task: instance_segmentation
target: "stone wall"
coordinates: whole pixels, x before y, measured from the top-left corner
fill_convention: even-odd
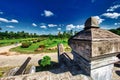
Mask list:
[[[70,45],[73,51],[75,52],[87,60],[90,61],[91,51],[91,42],[89,41],[83,41],[75,40],[71,40],[70,42],[71,44]],[[74,59],[76,59],[75,57]]]
[[[89,75],[91,74],[89,73],[91,68],[90,65],[91,65],[90,62],[85,59],[75,52],[73,50],[72,53],[74,57],[74,59],[77,64],[81,69],[84,73],[84,74]],[[86,67],[86,65],[87,65],[87,66]]]
[[[120,51],[120,42],[108,41],[93,41],[92,44],[92,53],[94,54],[90,55],[93,57],[102,55],[106,54],[115,53]]]
[[[103,66],[105,67],[100,67],[96,69],[91,70],[91,76],[93,79],[94,80],[111,80],[112,76],[112,71],[113,65],[111,64],[112,65]]]
[[[58,69],[49,71],[45,71],[32,74],[29,74],[17,76],[13,76],[0,78],[0,80],[93,80],[89,77],[81,74],[78,75],[74,75],[74,77],[70,72],[66,71],[68,72],[64,72],[68,69],[66,68],[62,69]]]

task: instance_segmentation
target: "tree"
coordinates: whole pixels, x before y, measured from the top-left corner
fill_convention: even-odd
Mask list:
[[[119,28],[116,29],[119,30],[120,30],[120,26]]]
[[[34,37],[37,37],[37,35],[38,34],[34,33]]]
[[[115,29],[111,29],[108,31],[110,31],[117,34],[117,30]]]
[[[0,32],[0,39],[10,39],[17,38],[15,39],[22,38],[27,38],[34,37],[38,37],[40,36],[35,33],[33,35],[32,33],[30,34],[26,32],[22,31],[20,32],[18,31],[17,33],[12,31],[9,32],[7,31],[3,32]]]
[[[62,39],[62,34],[59,30],[58,35],[58,37]]]
[[[65,30],[63,33],[63,37],[66,38],[67,38],[67,34]]]
[[[70,36],[73,36],[73,30],[70,30]]]
[[[52,40],[53,39],[53,35],[49,34],[49,39]]]
[[[14,33],[15,32],[11,31],[9,32],[9,36],[11,39],[14,38]]]

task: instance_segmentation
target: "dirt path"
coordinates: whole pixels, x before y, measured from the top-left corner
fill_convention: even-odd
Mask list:
[[[18,66],[23,64],[23,62],[28,58],[26,57],[31,57],[31,62],[30,60],[29,64],[33,64],[34,65],[38,64],[38,60],[40,60],[43,56],[47,55],[50,56],[53,61],[57,61],[57,53],[49,53],[45,54],[47,53],[33,54],[20,54],[16,52],[11,52],[9,51],[10,49],[21,45],[22,44],[16,44],[18,45],[15,44],[13,45],[2,47],[0,47],[0,67],[5,67],[14,66]]]
[[[28,58],[26,57],[31,57],[31,62],[30,60],[29,64],[36,65],[38,64],[38,60],[40,60],[43,56],[47,55],[50,56],[53,61],[57,61],[57,53],[46,53],[48,54],[44,53],[42,54],[27,54],[13,55],[8,56],[2,55],[0,55],[0,67],[4,67],[13,66],[17,66],[22,65],[25,60]]]
[[[8,46],[0,47],[0,53],[9,52],[10,49],[13,48],[14,48],[21,45],[22,44],[15,44]]]

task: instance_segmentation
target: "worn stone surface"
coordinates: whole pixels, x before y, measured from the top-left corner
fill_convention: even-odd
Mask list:
[[[59,54],[63,54],[61,53],[65,52],[63,44],[58,44],[58,50]]]
[[[107,30],[102,29],[98,28],[92,28],[90,29],[91,31],[92,40],[94,41],[97,40],[106,40],[107,41],[111,40],[114,41],[112,40],[116,41],[120,41],[120,36],[113,33]]]
[[[110,57],[109,57],[97,59],[91,62],[91,69],[94,69],[105,66],[110,65],[116,62],[120,61],[116,56],[112,56]]]
[[[61,64],[61,60],[60,56],[63,52],[64,54],[64,48],[63,44],[58,44],[57,48],[58,46],[58,60],[59,66]]]
[[[71,47],[74,52],[75,52],[84,58],[89,61],[91,56],[91,52],[92,48],[91,50],[91,45],[90,41],[82,41],[76,40],[72,40],[70,44]],[[75,57],[74,59],[76,59]]]
[[[83,57],[87,59],[88,60],[91,60],[89,59],[88,58],[87,56],[86,58],[86,55],[91,57],[100,56],[105,54],[109,54],[117,52],[120,52],[120,36],[117,35],[109,31],[93,27],[92,24],[95,24],[93,25],[97,26],[97,22],[95,22],[95,19],[91,18],[90,18],[86,21],[85,26],[86,29],[86,26],[89,26],[89,28],[81,31],[74,36],[69,39],[69,44],[72,49],[73,50],[79,54]],[[92,21],[93,23],[91,23]]]
[[[78,54],[76,52],[72,51],[73,57],[74,55],[74,60],[81,69],[82,70],[84,70],[82,71],[86,73],[84,74],[90,75],[89,71],[90,73],[90,66],[91,68],[90,64],[91,65],[89,61],[82,57]],[[87,65],[87,66],[86,67],[86,65]]]
[[[91,70],[91,76],[93,79],[94,80],[112,80],[112,74],[113,64],[105,66],[104,66]]]
[[[85,29],[88,29],[92,27],[96,27],[96,29],[99,25],[98,19],[97,21],[95,17],[91,17],[87,19],[85,23]]]
[[[29,73],[31,74],[36,72],[36,67],[35,66],[31,66]]]
[[[113,53],[120,52],[120,42],[110,41],[95,41],[93,42],[92,43],[92,52],[91,56],[93,57],[107,54],[112,54]]]
[[[12,76],[0,78],[0,80],[93,80],[88,76],[86,76],[82,74],[74,75],[72,75],[69,71],[65,72],[63,70],[59,69],[55,69],[57,70],[52,71],[54,70],[50,71],[38,72],[33,74],[29,74],[17,76]],[[114,67],[114,70],[112,71],[113,73],[112,77],[111,75],[112,79],[113,80],[120,80],[120,76],[119,71],[120,73],[120,67]],[[102,69],[99,69],[102,75],[103,74],[107,74],[109,72],[105,73],[107,72],[104,72],[104,70],[108,70],[110,68],[105,69],[101,68]],[[63,73],[58,73],[61,72],[62,72],[63,71]],[[96,71],[97,73],[97,70],[93,70]],[[103,80],[105,79],[100,79]],[[57,73],[54,73],[55,72]]]
[[[118,61],[120,60],[115,56],[111,56],[113,57],[108,57],[95,60],[91,62],[91,69],[90,73],[91,71],[91,76],[93,79],[94,80],[112,80],[112,71],[114,66],[113,62],[114,63]]]
[[[17,76],[13,76],[0,78],[0,80],[93,80],[88,76],[86,76],[82,74],[74,75],[72,75],[69,71],[65,72],[64,71],[66,70],[62,69],[55,69],[57,70],[45,71],[32,74],[29,74]],[[63,72],[64,73],[59,73],[59,72]]]
[[[89,17],[85,23],[85,27],[84,30],[81,31],[74,36],[69,39],[69,44],[72,49],[73,52],[72,53],[74,57],[74,59],[78,64],[80,67],[81,68],[93,78],[93,80],[111,80],[112,71],[113,65],[113,63],[118,61],[119,59],[116,58],[118,52],[119,54],[120,52],[120,36],[117,35],[109,31],[101,29],[98,26],[97,19],[90,17],[90,19]],[[103,74],[102,75],[102,70],[105,73]]]

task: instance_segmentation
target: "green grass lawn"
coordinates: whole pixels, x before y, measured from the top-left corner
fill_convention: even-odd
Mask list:
[[[25,41],[33,39],[37,39],[35,38],[26,38],[24,39],[10,39],[0,40],[0,47],[5,46],[11,45],[17,42],[20,42],[18,43]]]
[[[57,44],[61,43],[64,44],[65,47],[68,47],[68,41],[67,43],[68,39],[67,38],[65,39],[53,39],[51,40],[48,38],[45,39],[40,41],[41,42],[32,43],[31,46],[30,46],[27,48],[22,48],[21,46],[11,49],[11,51],[14,51],[22,53],[46,53],[57,52],[57,49],[52,50],[48,50],[50,49],[48,48],[57,47]],[[39,51],[34,51],[39,48],[39,45],[44,45],[45,47],[45,48]]]

